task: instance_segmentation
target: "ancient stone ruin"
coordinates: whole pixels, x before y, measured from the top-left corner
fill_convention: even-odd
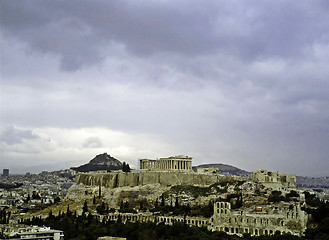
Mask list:
[[[143,193],[143,189],[149,189],[147,194],[142,198],[149,199],[151,203],[160,198],[161,194],[159,191],[168,191],[174,186],[185,186],[198,187],[201,189],[209,188],[212,186],[223,185],[213,197],[214,201],[213,215],[209,218],[198,216],[187,216],[155,215],[148,212],[126,213],[113,212],[100,217],[115,221],[120,218],[124,222],[162,222],[171,225],[175,222],[184,222],[189,225],[200,226],[204,226],[213,231],[223,231],[229,234],[236,234],[242,236],[245,232],[254,236],[290,233],[291,234],[301,236],[306,228],[307,218],[307,214],[301,210],[301,206],[304,202],[303,198],[295,198],[294,202],[284,201],[273,203],[268,201],[268,197],[273,190],[287,192],[291,190],[297,191],[295,175],[284,174],[264,170],[260,170],[253,172],[251,178],[235,176],[226,176],[214,173],[216,171],[200,171],[196,173],[192,171],[192,158],[187,156],[176,156],[174,157],[162,158],[154,160],[148,159],[139,159],[140,170],[135,170],[131,172],[123,172],[119,171],[109,172],[100,172],[78,173],[76,176],[76,186],[82,189],[84,185],[88,191],[93,191],[92,188],[105,187],[102,191],[104,192],[108,189],[114,194],[110,199],[116,199],[113,196],[119,196],[129,199],[130,189],[134,195],[134,199]],[[234,202],[218,200],[225,196],[234,194],[239,192],[242,205],[232,208]],[[239,182],[243,184],[243,188],[237,188],[237,186],[229,186],[229,182]],[[220,191],[227,192],[221,195]]]
[[[140,169],[142,170],[155,171],[192,171],[192,157],[190,157],[182,155],[177,155],[179,156],[175,156],[166,158],[154,159],[156,160],[150,159],[141,159],[139,160],[140,164]]]

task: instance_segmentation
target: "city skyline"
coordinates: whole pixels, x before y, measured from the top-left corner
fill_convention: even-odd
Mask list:
[[[10,173],[24,173],[33,170],[52,170],[78,166],[91,160],[95,155],[105,152],[136,169],[138,158],[150,158],[165,157],[183,154],[193,157],[193,165],[209,163],[224,163],[249,171],[264,169],[307,176],[329,176],[329,171],[329,110],[329,26],[328,15],[329,5],[327,1],[210,1],[202,5],[197,1],[54,1],[12,1],[2,0],[0,4],[1,59],[0,82],[0,168],[10,169]]]

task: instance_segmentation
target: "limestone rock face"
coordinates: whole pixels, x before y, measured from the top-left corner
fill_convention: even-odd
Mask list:
[[[158,184],[147,184],[149,185],[129,187],[129,186],[115,188],[101,187],[102,195],[102,201],[109,205],[109,207],[118,208],[121,202],[127,201],[130,203],[137,203],[142,200],[145,200],[149,203],[155,203],[156,199],[160,199],[162,193],[168,190],[171,187],[165,187]],[[86,199],[92,199],[93,197],[98,195],[99,187],[97,186],[88,186],[81,184],[75,184],[70,188],[66,197],[67,199],[76,201],[77,202],[82,202]]]
[[[70,200],[81,201],[85,198],[91,198],[98,195],[99,187],[102,187],[102,199],[110,206],[116,208],[123,202],[128,201],[133,204],[141,201],[146,202],[151,205],[155,204],[156,200],[160,201],[162,194],[165,194],[167,206],[174,198],[179,197],[182,204],[190,203],[191,205],[198,204],[203,205],[208,204],[210,200],[216,199],[216,191],[211,191],[205,195],[201,196],[199,190],[207,188],[211,185],[223,182],[238,182],[242,177],[204,174],[198,174],[191,172],[182,173],[172,172],[112,172],[108,173],[96,172],[90,172],[88,173],[78,173],[76,176],[76,183],[71,187],[67,196]],[[177,191],[171,190],[174,186],[192,186],[197,187],[192,192],[181,190]],[[232,191],[235,191],[232,185]]]
[[[149,184],[159,184],[162,186],[189,185],[190,184],[196,186],[208,186],[217,182],[232,178],[232,176],[210,175],[202,174],[186,173],[164,172],[136,172],[126,173],[122,172],[100,173],[92,173],[78,173],[76,176],[76,185],[81,183],[88,186],[102,186],[110,188],[124,187],[127,186],[131,187],[136,186],[141,186]]]

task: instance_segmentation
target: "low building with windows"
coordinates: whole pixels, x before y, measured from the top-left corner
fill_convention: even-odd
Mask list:
[[[59,230],[55,230],[48,227],[29,226],[19,225],[11,226],[13,225],[1,225],[1,230],[5,236],[10,238],[11,239],[23,239],[36,240],[34,239],[43,240],[64,240],[64,235],[63,231]]]

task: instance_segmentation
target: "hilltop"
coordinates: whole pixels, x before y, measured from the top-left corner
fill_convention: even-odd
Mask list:
[[[122,169],[122,163],[117,159],[113,157],[106,153],[104,153],[98,155],[91,160],[90,161],[89,163],[82,165],[78,167],[74,167],[70,168],[78,172],[85,172],[103,170],[117,170]]]
[[[246,171],[230,165],[219,163],[215,164],[204,164],[196,166],[195,165],[192,169],[196,172],[196,168],[218,168],[218,169],[217,173],[225,175],[245,176],[249,176],[250,174],[251,173]]]

